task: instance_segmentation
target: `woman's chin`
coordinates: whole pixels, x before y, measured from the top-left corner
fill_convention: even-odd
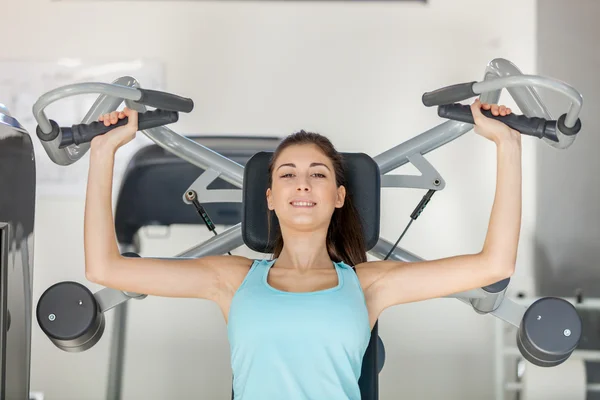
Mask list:
[[[314,230],[319,228],[324,222],[318,219],[313,216],[305,215],[297,215],[287,220],[286,223],[290,228],[297,230]]]

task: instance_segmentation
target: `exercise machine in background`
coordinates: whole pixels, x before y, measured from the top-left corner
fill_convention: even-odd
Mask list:
[[[58,88],[41,96],[32,109],[38,124],[36,132],[50,160],[61,165],[68,165],[78,161],[88,149],[92,138],[113,128],[97,122],[99,115],[115,111],[124,100],[125,105],[139,112],[139,129],[160,147],[187,162],[204,170],[184,192],[172,194],[191,207],[197,207],[192,200],[197,199],[203,204],[226,203],[243,203],[242,221],[176,257],[197,257],[226,253],[244,244],[256,251],[268,253],[271,245],[266,239],[263,220],[245,220],[253,217],[262,218],[264,195],[264,182],[256,180],[270,152],[260,151],[247,162],[253,166],[249,169],[197,142],[176,133],[164,126],[177,121],[179,112],[192,112],[193,101],[172,94],[144,89],[132,77],[122,77],[111,83],[81,83]],[[556,149],[566,149],[574,142],[581,127],[579,116],[582,105],[582,95],[565,83],[550,78],[522,74],[516,66],[504,59],[495,59],[487,65],[484,81],[458,84],[424,94],[422,100],[425,106],[438,106],[438,116],[449,120],[372,158],[361,153],[345,154],[350,164],[350,179],[358,176],[356,165],[369,166],[373,195],[361,212],[375,211],[365,225],[369,253],[375,257],[411,262],[423,259],[399,246],[379,236],[379,189],[393,187],[426,189],[427,193],[411,216],[411,223],[417,219],[435,192],[444,189],[445,183],[441,175],[424,157],[428,153],[458,138],[474,127],[469,107],[458,103],[478,95],[484,103],[497,103],[502,89],[506,88],[524,114],[495,117],[523,134],[538,138]],[[536,365],[548,367],[559,365],[568,359],[579,343],[582,330],[582,321],[573,305],[564,299],[549,297],[539,299],[527,306],[504,297],[510,278],[489,286],[448,296],[463,302],[482,314],[490,314],[517,328],[516,338],[519,351],[525,359]],[[39,299],[36,314],[39,326],[55,345],[65,351],[85,351],[99,341],[104,331],[104,312],[133,298],[142,299],[144,294],[129,293],[107,288],[92,294],[84,285],[61,281],[48,289]],[[61,127],[45,115],[44,110],[49,104],[68,96],[94,93],[101,94],[80,124],[69,127]],[[378,376],[384,355],[376,324],[364,359],[361,383],[362,399],[378,399]],[[554,121],[534,88],[540,87],[557,92],[570,100],[569,110]],[[395,175],[389,172],[410,162],[421,172],[420,176]],[[218,178],[236,188],[214,189],[208,186]],[[108,391],[109,399],[120,399],[120,393]],[[119,376],[110,376],[109,387],[119,387],[113,383]],[[71,315],[70,319],[56,318],[62,315]]]
[[[36,175],[34,150],[31,136],[11,114],[8,109],[0,104],[0,361],[0,399],[28,399],[30,370],[32,300],[33,260]]]

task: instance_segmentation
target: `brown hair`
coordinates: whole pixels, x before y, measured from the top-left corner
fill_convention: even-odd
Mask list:
[[[342,261],[348,265],[353,266],[367,261],[365,241],[360,218],[348,190],[343,157],[334,147],[330,140],[320,134],[302,131],[287,136],[278,146],[271,157],[269,165],[269,187],[272,187],[272,176],[276,160],[283,150],[294,145],[305,145],[309,144],[316,145],[331,161],[334,168],[337,188],[342,185],[347,188],[344,206],[335,209],[329,225],[326,242],[328,253],[331,259],[336,262]],[[284,245],[283,238],[279,229],[275,238],[273,254],[275,258],[279,257]],[[269,240],[271,235],[271,220],[273,211],[269,210],[268,215]]]

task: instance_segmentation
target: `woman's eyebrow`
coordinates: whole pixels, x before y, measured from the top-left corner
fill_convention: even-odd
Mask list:
[[[323,163],[318,163],[314,162],[310,164],[310,167],[321,166],[323,166],[329,170],[330,170],[328,166],[327,165]],[[277,169],[281,168],[285,166],[291,167],[295,168],[297,166],[293,163],[283,163],[285,164],[281,164]]]

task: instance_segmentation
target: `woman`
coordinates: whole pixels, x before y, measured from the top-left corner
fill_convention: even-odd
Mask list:
[[[327,139],[317,134],[301,132],[284,139],[274,153],[270,168],[270,186],[266,193],[269,210],[276,213],[281,229],[273,259],[257,261],[237,256],[211,256],[190,260],[166,260],[121,257],[115,238],[111,202],[114,155],[118,148],[133,139],[137,130],[137,112],[127,109],[102,116],[99,120],[108,126],[127,116],[130,122],[92,140],[85,213],[85,250],[86,276],[90,281],[120,290],[158,296],[200,298],[214,301],[221,309],[228,327],[236,399],[252,400],[285,399],[360,399],[358,380],[371,329],[383,310],[394,305],[439,297],[492,284],[510,276],[515,267],[521,220],[521,135],[499,121],[484,117],[481,107],[496,115],[507,115],[512,111],[504,106],[481,104],[478,99],[471,106],[477,133],[495,143],[497,148],[497,186],[487,234],[482,250],[478,253],[416,263],[389,261],[368,262],[358,217],[345,188],[341,157]]]

